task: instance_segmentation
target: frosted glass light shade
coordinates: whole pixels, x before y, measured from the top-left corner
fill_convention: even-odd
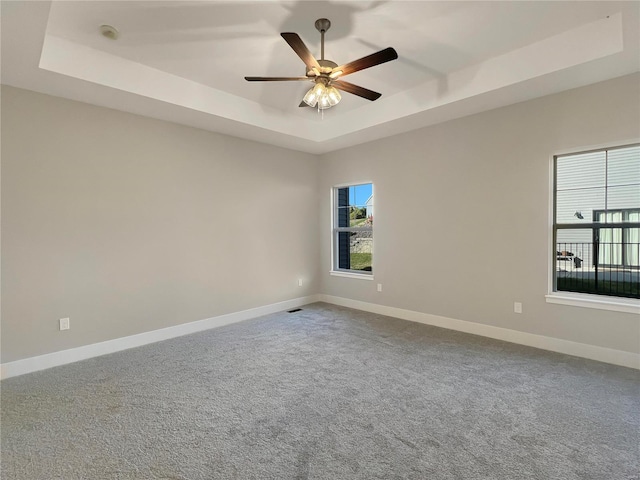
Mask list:
[[[311,107],[315,107],[318,102],[320,98],[324,97],[326,92],[326,88],[323,83],[318,83],[306,93],[303,99],[304,102]]]
[[[329,97],[325,92],[318,100],[318,101],[317,105],[320,110],[323,110],[331,107],[332,106],[330,102]]]
[[[334,106],[339,103],[341,99],[341,95],[335,87],[331,86],[327,88],[326,93],[330,106]]]

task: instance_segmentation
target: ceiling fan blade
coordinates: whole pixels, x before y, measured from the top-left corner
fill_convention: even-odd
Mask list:
[[[302,60],[310,71],[314,67],[319,70],[321,68],[318,62],[306,46],[300,37],[295,33],[285,32],[280,34],[284,39]]]
[[[398,55],[394,48],[389,47],[385,49],[346,64],[333,68],[332,72],[342,72],[340,75],[344,76],[355,72],[397,59]]]
[[[334,81],[330,84],[338,89],[361,97],[369,100],[373,101],[381,97],[382,94],[347,82],[341,81]]]
[[[248,81],[252,82],[259,81],[298,81],[311,80],[310,78],[305,76],[306,77],[243,77]]]

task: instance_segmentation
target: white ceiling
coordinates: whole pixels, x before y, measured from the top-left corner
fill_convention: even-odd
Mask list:
[[[640,71],[640,2],[543,2],[313,1],[284,2],[101,1],[15,2],[2,0],[2,83],[312,153],[322,153],[481,111]],[[341,65],[392,45],[397,51],[400,59],[350,75],[345,80],[384,94],[374,103],[345,93],[341,104],[321,114],[315,109],[297,107],[310,84],[306,82],[246,83],[244,76],[304,76],[304,65],[278,33],[297,32],[312,52],[319,58],[320,36],[313,24],[317,18],[326,17],[333,23],[326,35],[325,57]],[[114,25],[122,34],[116,42],[99,34],[101,24]]]

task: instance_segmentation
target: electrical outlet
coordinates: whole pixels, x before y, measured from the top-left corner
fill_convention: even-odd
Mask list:
[[[514,302],[514,312],[520,314],[522,313],[522,303],[518,302]]]
[[[59,320],[59,328],[61,331],[70,329],[70,319],[68,318],[62,318],[60,319]]]
[[[382,284],[378,283],[377,286],[377,290],[378,292],[382,292]]]
[[[303,286],[303,281],[302,279],[298,279],[298,286],[301,287]]]

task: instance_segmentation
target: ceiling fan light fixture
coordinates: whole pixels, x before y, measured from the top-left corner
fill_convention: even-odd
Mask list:
[[[305,95],[303,99],[304,102],[311,107],[315,107],[319,100],[325,96],[326,92],[326,88],[324,84],[318,81],[315,86],[310,89]]]

